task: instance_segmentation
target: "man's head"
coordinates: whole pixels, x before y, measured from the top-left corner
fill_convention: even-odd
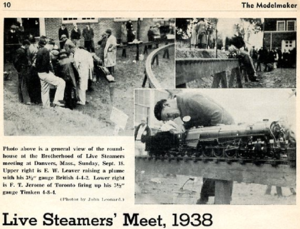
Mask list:
[[[61,24],[61,28],[64,29],[65,29],[65,24]]]
[[[29,40],[27,40],[27,39],[23,41],[22,44],[25,49],[28,49],[30,45],[31,44]]]
[[[173,120],[181,115],[177,105],[177,101],[174,99],[165,100],[167,99],[161,99],[163,100],[158,101],[155,106],[154,109],[154,114],[156,118],[160,121],[164,121]]]
[[[12,26],[11,24],[10,31],[12,32],[16,32],[17,28],[17,27],[14,23]]]
[[[61,36],[60,41],[63,41],[67,40],[67,36],[64,34],[62,35]]]
[[[40,47],[44,47],[47,43],[45,39],[41,37],[38,44],[39,46]]]
[[[107,37],[108,37],[112,34],[112,30],[111,29],[107,29],[105,33],[106,33]]]
[[[45,47],[50,51],[52,51],[55,45],[55,43],[53,39],[49,39],[49,40]]]

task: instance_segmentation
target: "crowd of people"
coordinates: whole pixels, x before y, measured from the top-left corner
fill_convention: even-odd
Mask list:
[[[206,49],[210,47],[210,46],[213,47],[214,45],[212,41],[212,37],[213,29],[212,25],[208,20],[207,22],[204,18],[200,18],[199,21],[196,19],[193,20],[191,24],[191,47],[193,48]]]
[[[242,68],[244,70],[250,81],[257,81],[257,73],[262,71],[267,72],[271,71],[277,68],[283,68],[294,67],[296,63],[296,50],[295,48],[289,51],[285,50],[282,52],[280,48],[274,48],[271,50],[262,46],[259,50],[253,46],[249,51],[245,44],[242,37],[235,36],[228,40],[230,45],[228,48],[229,56],[234,55],[233,57],[239,57]],[[264,69],[261,68],[263,64]]]
[[[113,74],[116,63],[116,49],[117,43],[116,39],[112,34],[112,29],[107,29],[98,43],[100,47],[95,54],[94,41],[93,43],[94,34],[93,29],[88,25],[84,28],[82,34],[75,23],[69,37],[68,29],[62,24],[58,31],[59,39],[59,46],[55,44],[55,40],[44,36],[40,37],[38,43],[32,35],[22,41],[21,47],[16,50],[13,61],[14,66],[18,73],[18,87],[19,101],[28,105],[42,103],[43,107],[58,106],[72,109],[77,105],[85,105],[89,102],[86,99],[86,90],[93,90],[91,86],[93,81],[98,81],[100,77],[104,77],[110,82],[114,82]],[[50,93],[50,88],[57,88],[52,100],[52,93]],[[80,47],[80,41],[82,35],[84,39],[84,47]]]
[[[149,42],[154,41],[156,40],[154,39],[160,38],[160,25],[158,24],[154,25],[151,25],[149,28],[148,33],[147,31],[148,40]]]
[[[258,51],[255,47],[254,45],[249,52],[250,55],[253,60],[254,64],[256,68],[256,71],[262,71],[262,65],[263,63],[264,67],[263,71],[272,71],[273,69],[280,68],[285,68],[292,67],[295,65],[296,61],[296,50],[295,48],[291,50],[284,49],[283,51],[279,48],[278,47],[271,49],[265,47],[261,47]]]
[[[19,76],[19,94],[20,102],[27,104],[38,104],[42,103],[44,107],[55,106],[64,106],[73,109],[76,104],[81,105],[86,105],[86,91],[91,89],[92,82],[100,79],[101,75],[105,75],[105,77],[109,82],[113,82],[116,63],[117,47],[117,39],[112,33],[112,29],[107,29],[105,33],[101,35],[97,42],[98,46],[95,50],[95,33],[91,25],[87,23],[84,28],[79,28],[75,22],[72,27],[61,24],[58,29],[58,37],[53,39],[45,36],[37,37],[31,34],[20,37],[17,25],[12,25],[8,33],[7,39],[5,43],[5,48],[10,57],[5,61],[12,63],[17,71]],[[137,39],[132,20],[121,22],[120,29],[121,35],[119,43],[125,45]],[[157,23],[151,26],[147,34],[149,41],[154,41],[154,39],[161,36],[161,25]],[[54,97],[51,88],[55,87],[56,91]],[[168,26],[168,34],[170,32]]]

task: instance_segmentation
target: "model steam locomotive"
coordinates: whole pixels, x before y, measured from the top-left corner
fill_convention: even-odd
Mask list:
[[[277,121],[271,122],[265,120],[251,125],[247,124],[231,125],[220,125],[209,127],[200,127],[190,129],[184,133],[178,134],[173,134],[169,132],[160,132],[146,140],[146,151],[148,151],[150,157],[181,157],[186,156],[198,158],[236,159],[267,160],[265,159],[278,160],[290,160],[295,161],[296,157],[296,142],[292,132],[286,128]]]

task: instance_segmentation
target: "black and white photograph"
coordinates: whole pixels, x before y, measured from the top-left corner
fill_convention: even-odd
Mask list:
[[[297,23],[296,18],[176,18],[176,88],[294,88],[296,87]]]
[[[160,88],[164,87],[175,88],[175,59],[174,55],[175,29],[175,19],[171,18],[4,18],[4,135],[9,136],[109,136],[115,135],[126,136],[132,136],[134,131],[134,89],[143,87]]]
[[[135,204],[183,204],[268,205],[296,205],[296,89],[253,89],[249,90],[239,89],[224,90],[216,89],[158,89],[154,90],[144,89],[135,89]]]

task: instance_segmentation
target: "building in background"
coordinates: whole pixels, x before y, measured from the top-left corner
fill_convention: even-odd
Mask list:
[[[277,47],[281,49],[281,51],[288,50],[286,51],[296,48],[296,37],[297,25],[296,18],[266,18],[264,22],[264,46],[269,49],[272,50],[273,48],[277,48]]]
[[[148,41],[148,37],[147,34],[150,26],[158,24],[158,22],[162,29],[165,27],[173,26],[175,19],[165,18],[5,18],[4,23],[4,33],[6,34],[9,32],[11,25],[16,25],[21,29],[19,29],[23,36],[27,36],[31,34],[35,37],[39,37],[43,35],[52,38],[59,44],[58,35],[58,30],[61,24],[65,24],[69,32],[69,34],[73,27],[73,23],[76,23],[81,32],[85,27],[88,22],[93,29],[95,35],[94,39],[95,45],[100,39],[102,34],[108,29],[112,29],[113,35],[118,39],[118,43],[120,43],[121,37],[121,24],[125,21],[131,20],[133,25],[133,30],[140,34],[135,37],[139,37],[139,40],[144,41]],[[81,41],[83,46],[83,38]]]
[[[157,120],[154,115],[154,107],[157,101],[170,98],[171,94],[168,91],[164,90],[135,90],[135,121],[134,125],[135,127],[140,124],[141,120],[145,119],[151,129],[152,134],[153,134],[159,129],[162,124],[162,122]]]

